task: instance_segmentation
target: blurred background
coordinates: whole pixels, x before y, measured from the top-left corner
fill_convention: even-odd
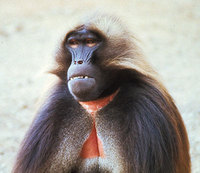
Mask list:
[[[52,75],[45,73],[51,64],[58,45],[62,38],[63,34],[67,31],[71,24],[80,19],[84,15],[95,10],[112,13],[116,14],[128,22],[131,29],[141,41],[142,48],[147,59],[158,72],[163,82],[173,97],[183,117],[188,132],[191,147],[192,173],[200,173],[200,68],[200,0],[164,0],[160,1],[154,0],[75,0],[50,0],[0,0],[0,173],[9,173],[10,171],[20,143],[32,120],[36,112],[39,99],[44,92],[46,85],[55,79]]]

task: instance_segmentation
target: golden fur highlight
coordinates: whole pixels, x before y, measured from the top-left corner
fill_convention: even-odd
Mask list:
[[[127,26],[121,22],[120,18],[111,16],[103,15],[97,15],[94,17],[89,19],[87,18],[84,20],[88,21],[83,25],[84,24],[79,24],[79,26],[85,26],[87,29],[92,30],[98,31],[107,38],[108,46],[110,48],[109,46],[118,45],[122,46],[122,45],[126,47],[124,51],[116,56],[108,59],[105,64],[107,66],[116,66],[123,69],[130,69],[135,70],[147,76],[152,76],[152,74],[156,76],[156,74],[149,64],[145,61],[143,54],[139,47],[137,45],[137,41],[138,41],[131,33],[128,29],[128,26]]]

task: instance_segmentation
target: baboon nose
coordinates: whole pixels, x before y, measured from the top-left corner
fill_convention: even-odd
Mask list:
[[[81,60],[77,61],[74,61],[74,64],[83,64],[83,61]]]

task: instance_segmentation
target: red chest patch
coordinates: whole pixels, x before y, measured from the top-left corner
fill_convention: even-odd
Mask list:
[[[95,118],[96,112],[105,106],[110,102],[111,102],[118,92],[119,90],[116,91],[116,92],[111,95],[101,99],[93,101],[83,102],[79,102],[83,107],[84,108],[85,108],[87,112],[89,112],[93,119],[93,127],[91,132],[88,138],[83,145],[83,147],[81,153],[81,157],[84,158],[91,158],[100,157],[104,158],[105,156],[104,150],[103,149],[103,145],[101,141],[98,137],[96,130],[95,123]]]

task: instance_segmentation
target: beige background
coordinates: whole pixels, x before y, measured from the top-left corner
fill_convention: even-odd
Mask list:
[[[200,173],[200,69],[200,0],[135,0],[130,1],[126,0],[105,0],[101,1],[93,0],[89,1],[85,0],[75,0],[71,1],[57,0],[30,0],[26,1],[18,0],[0,0],[0,173],[9,173],[11,169],[17,150],[22,139],[35,114],[36,106],[45,86],[48,81],[52,81],[52,77],[44,72],[51,63],[58,44],[63,34],[71,24],[81,16],[93,10],[106,11],[113,12],[118,15],[123,17],[131,23],[131,28],[142,42],[142,46],[147,58],[160,74],[164,83],[175,100],[181,112],[187,128],[191,145],[192,167],[193,173]]]

